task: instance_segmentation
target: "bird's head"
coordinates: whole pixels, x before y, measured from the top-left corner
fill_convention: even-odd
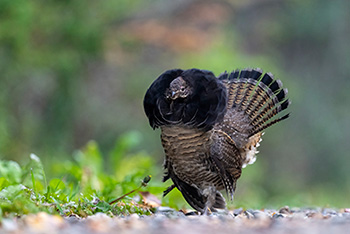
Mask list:
[[[192,89],[188,83],[180,76],[176,78],[170,83],[168,90],[166,92],[166,97],[168,100],[172,100],[179,99],[179,98],[184,99],[188,97],[192,93]]]

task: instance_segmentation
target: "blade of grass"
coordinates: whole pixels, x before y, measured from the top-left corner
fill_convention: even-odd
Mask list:
[[[55,204],[61,215],[65,214],[64,213],[60,204],[52,195],[51,198],[55,203]]]
[[[33,190],[36,198],[37,198],[37,196],[35,182],[34,174],[32,168],[31,169],[31,177],[33,186]]]
[[[80,189],[80,184],[77,185],[75,190],[71,190],[71,195],[69,197],[69,201],[70,201],[79,193]]]

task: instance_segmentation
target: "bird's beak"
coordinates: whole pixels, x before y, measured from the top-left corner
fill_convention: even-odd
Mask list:
[[[174,99],[177,93],[178,92],[172,91],[171,96],[172,99]]]

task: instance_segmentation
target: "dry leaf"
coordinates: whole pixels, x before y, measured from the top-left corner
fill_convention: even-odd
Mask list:
[[[154,195],[147,191],[143,192],[141,191],[138,193],[142,196],[142,200],[145,205],[150,207],[152,208],[161,206],[161,200],[160,200]]]

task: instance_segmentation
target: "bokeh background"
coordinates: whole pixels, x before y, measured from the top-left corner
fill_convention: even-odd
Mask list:
[[[271,72],[283,82],[293,103],[289,108],[291,115],[289,119],[266,131],[257,162],[244,170],[238,186],[233,206],[260,207],[288,205],[345,207],[350,205],[350,111],[350,0],[253,0],[245,1],[233,0],[211,1],[187,0],[114,0],[106,1],[84,0],[67,1],[63,0],[0,0],[0,158],[18,161],[27,160],[29,153],[35,153],[48,165],[72,158],[76,149],[82,148],[91,140],[95,140],[103,153],[106,169],[111,161],[108,157],[116,145],[128,145],[128,152],[144,152],[142,157],[151,157],[154,163],[161,165],[163,157],[158,131],[153,131],[149,126],[142,107],[143,96],[151,82],[165,70],[176,68],[197,68],[211,70],[217,75],[226,70],[230,71],[237,68],[258,67]],[[155,172],[155,180],[160,180],[160,170]]]

